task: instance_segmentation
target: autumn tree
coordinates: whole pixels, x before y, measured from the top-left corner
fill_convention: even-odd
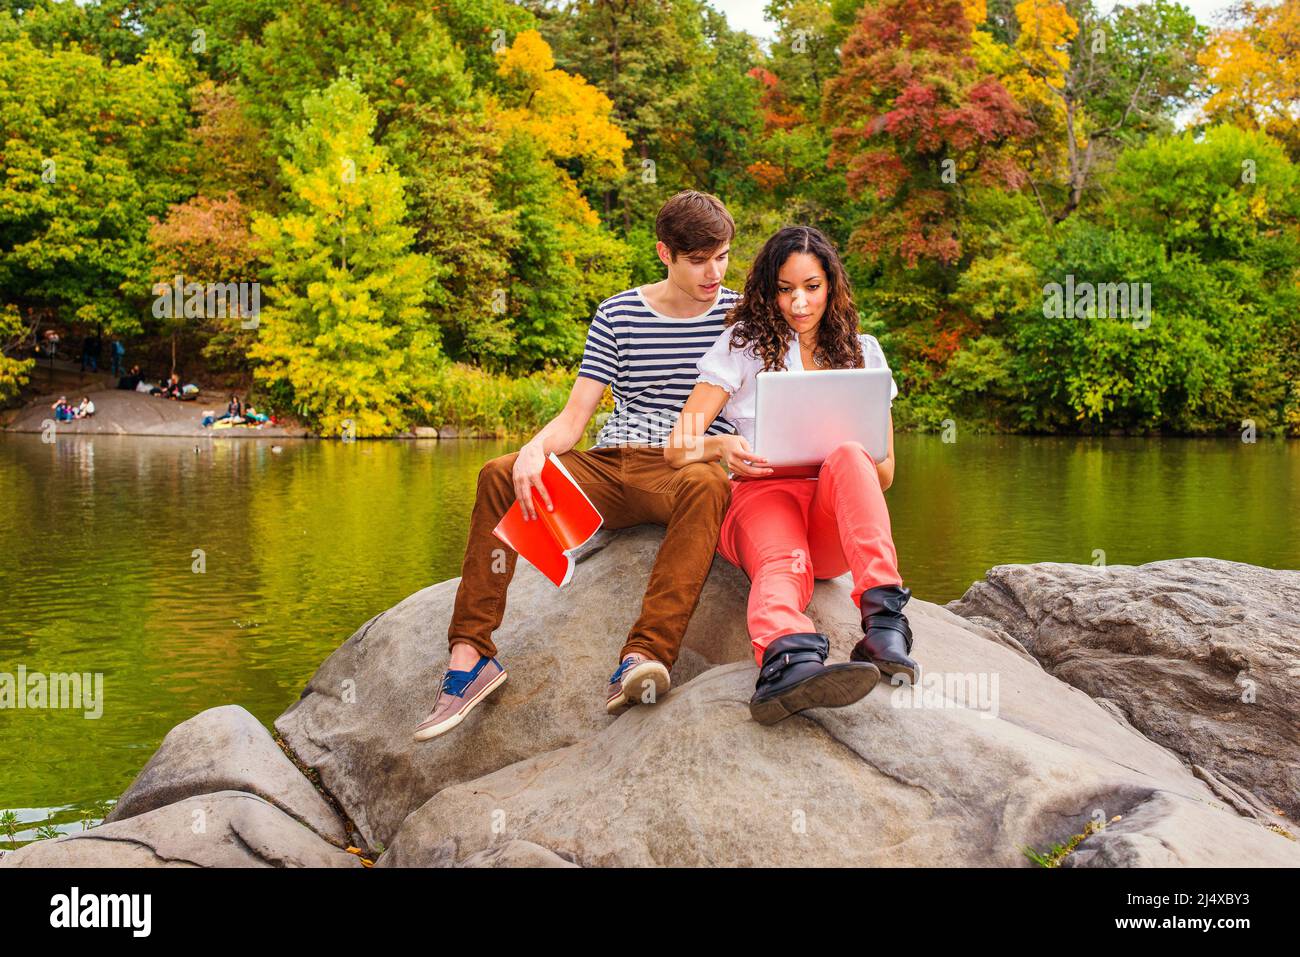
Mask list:
[[[253,224],[270,277],[251,358],[256,362],[255,376],[325,434],[381,435],[400,430],[429,406],[426,391],[440,358],[437,335],[425,307],[429,268],[424,258],[410,251],[414,231],[402,223],[406,212],[401,176],[391,167],[385,149],[373,144],[376,114],[353,79],[338,79],[320,94],[308,96],[302,104],[304,122],[288,134],[290,153],[281,166],[291,196],[283,216],[257,216]]]
[[[151,225],[149,236],[153,255],[153,280],[169,284],[179,274],[185,283],[240,283],[257,281],[258,273],[250,226],[251,212],[232,190],[220,199],[199,195],[181,204],[170,206],[166,218]],[[235,304],[214,315],[187,318],[183,312],[163,320],[165,330],[172,336],[172,369],[177,366],[177,340],[182,331],[188,331],[202,340],[202,353],[213,368],[240,368],[245,366],[245,357],[256,336],[252,329],[255,317],[242,314]]]
[[[1055,221],[1063,220],[1078,209],[1100,163],[1110,161],[1122,146],[1139,142],[1146,134],[1171,132],[1173,116],[1190,101],[1197,71],[1196,56],[1204,41],[1204,30],[1186,8],[1169,0],[1150,0],[1130,6],[1116,6],[1103,16],[1091,0],[1022,0],[1015,5],[1016,31],[1012,44],[1020,63],[1007,82],[1019,100],[1034,105],[1045,135],[1064,134],[1065,168],[1053,162],[1039,166],[1033,184],[1040,196],[1045,214]],[[1043,192],[1060,195],[1053,199],[1043,198]]]
[[[601,299],[628,284],[627,246],[608,233],[580,190],[580,182],[599,187],[623,173],[623,155],[629,141],[612,121],[610,100],[586,80],[557,67],[549,47],[536,31],[525,31],[497,55],[501,91],[490,103],[489,116],[505,138],[495,185],[498,206],[513,213],[519,241],[512,249],[509,282],[500,292],[500,308],[507,314],[513,342],[499,356],[516,365],[536,365],[551,360],[573,361],[579,356],[586,331],[581,322]]]
[[[1300,161],[1300,0],[1287,0],[1275,5],[1245,1],[1234,6],[1230,25],[1214,33],[1198,59],[1205,69],[1204,86],[1210,94],[1202,109],[1210,120],[1230,122],[1248,129],[1260,129],[1282,142],[1293,160]]]
[[[971,55],[971,27],[959,0],[946,0],[923,6],[900,0],[880,0],[865,6],[842,51],[842,72],[829,83],[823,113],[834,143],[829,162],[846,168],[849,193],[856,196],[869,191],[879,203],[870,216],[853,231],[849,247],[875,261],[897,258],[910,269],[923,260],[951,266],[960,259],[959,221],[967,183],[993,184],[1010,189],[1023,185],[1024,174],[1000,147],[1033,131],[1032,126],[995,77],[980,74]]]

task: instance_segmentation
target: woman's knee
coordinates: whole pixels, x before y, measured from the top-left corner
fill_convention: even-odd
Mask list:
[[[874,460],[860,441],[843,441],[831,451],[825,460],[826,464],[838,464],[864,460],[876,464]]]
[[[878,465],[862,444],[856,441],[846,441],[835,447],[823,462],[822,469],[834,473],[849,473],[863,476],[869,480],[879,481]]]

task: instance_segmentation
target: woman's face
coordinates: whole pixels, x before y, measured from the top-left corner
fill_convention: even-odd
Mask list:
[[[827,300],[827,279],[819,258],[809,253],[800,252],[790,255],[779,271],[777,289],[777,300],[786,322],[797,334],[806,335],[816,328],[824,313]]]

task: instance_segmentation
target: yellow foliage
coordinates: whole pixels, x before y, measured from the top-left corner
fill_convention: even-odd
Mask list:
[[[506,102],[493,104],[493,116],[505,134],[520,130],[543,146],[548,156],[554,159],[579,159],[591,176],[599,179],[619,177],[624,170],[623,155],[632,143],[612,121],[613,103],[605,94],[581,77],[555,68],[551,50],[535,29],[519,33],[513,44],[499,51],[498,73],[514,87],[514,95]]]
[[[1078,33],[1078,25],[1060,0],[1023,0],[1014,7],[1022,30],[1016,44],[1032,68],[1047,76],[1046,81],[1059,89],[1064,87],[1064,75],[1069,69],[1069,46]]]
[[[1213,92],[1202,108],[1208,119],[1262,128],[1295,148],[1300,144],[1300,0],[1286,0],[1274,7],[1247,2],[1240,7],[1240,18],[1234,26],[1214,32],[1197,61],[1206,69],[1207,85]]]
[[[537,30],[531,29],[520,33],[512,44],[498,52],[498,71],[501,76],[520,79],[527,83],[536,84],[538,79],[555,68],[554,58],[551,49]]]

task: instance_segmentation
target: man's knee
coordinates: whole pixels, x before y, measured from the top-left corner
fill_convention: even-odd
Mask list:
[[[498,487],[513,487],[513,467],[519,453],[517,451],[488,460],[480,469],[478,475],[478,484],[480,489]]]

